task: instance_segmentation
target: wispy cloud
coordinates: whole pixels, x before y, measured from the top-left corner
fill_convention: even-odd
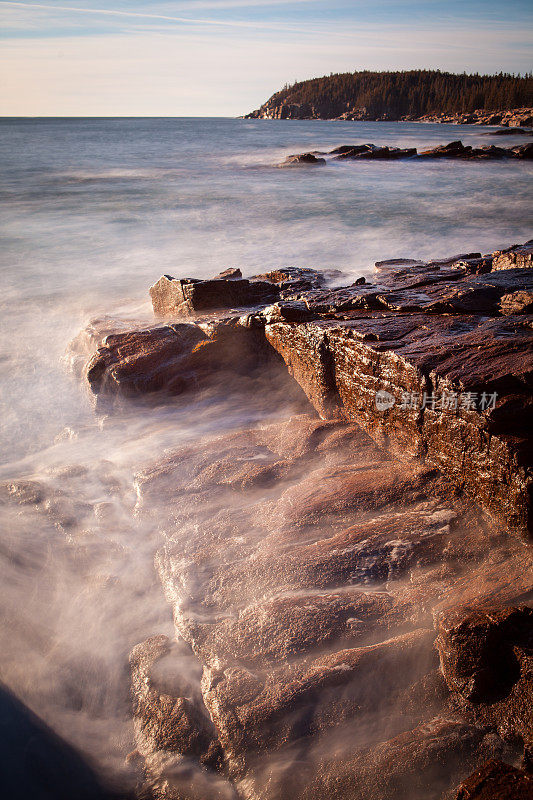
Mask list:
[[[0,8],[8,24],[0,53],[2,78],[0,106],[5,115],[231,116],[251,111],[287,81],[358,69],[407,69],[432,67],[453,71],[526,71],[530,65],[531,48],[527,26],[480,17],[473,32],[472,25],[431,0],[426,0],[436,13],[418,17],[404,13],[378,17],[374,11],[378,4],[398,7],[401,0],[339,0],[339,5],[350,5],[350,14],[327,16],[332,6],[320,1],[325,16],[319,21],[315,2],[301,0],[299,16],[275,0],[278,12],[230,12],[239,19],[231,19],[220,10],[234,2],[257,3],[261,0],[222,0],[203,18],[201,8],[215,0],[146,5],[146,0],[125,7],[111,7],[115,0],[93,0],[110,5],[106,8],[90,7],[92,0],[79,0],[84,5],[0,1]],[[353,12],[354,7],[365,8],[366,14]]]
[[[101,9],[73,6],[51,5],[39,3],[26,3],[7,0],[0,0],[0,6],[22,9],[34,10],[41,10],[88,15],[93,15],[122,18],[148,20],[187,25],[203,25],[230,28],[245,28],[277,31],[281,29],[287,29],[294,30],[296,26],[266,22],[257,22],[241,20],[224,20],[201,17],[193,18],[181,16],[111,9]],[[296,0],[300,2],[309,2],[309,0]]]

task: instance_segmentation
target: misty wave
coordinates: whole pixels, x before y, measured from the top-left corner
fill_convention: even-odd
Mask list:
[[[173,402],[126,403],[115,413],[95,413],[93,399],[80,377],[88,352],[73,352],[68,345],[92,318],[110,315],[117,329],[126,330],[153,322],[146,290],[162,274],[207,278],[235,265],[247,276],[285,265],[340,269],[345,284],[363,275],[371,281],[374,261],[395,257],[430,258],[480,248],[486,252],[529,238],[529,168],[525,165],[333,165],[329,173],[270,169],[289,153],[331,148],[356,140],[418,146],[452,140],[486,143],[479,130],[383,123],[262,123],[243,120],[144,121],[137,132],[135,120],[117,120],[98,143],[83,122],[3,124],[1,148],[5,182],[3,274],[6,289],[0,301],[2,337],[0,348],[2,466],[0,472],[0,573],[4,627],[0,639],[2,681],[65,742],[82,752],[114,791],[135,791],[137,780],[132,723],[128,653],[144,638],[158,634],[173,637],[175,628],[155,562],[164,576],[164,546],[179,548],[195,524],[200,533],[208,505],[197,508],[197,519],[176,530],[171,544],[165,537],[167,512],[158,498],[140,500],[138,475],[188,445],[290,416],[303,410],[264,385],[245,396],[207,393]],[[302,765],[296,748],[258,766],[257,781],[282,781]],[[174,768],[187,779],[198,781],[199,793],[227,792],[227,785],[207,784],[186,759]],[[353,741],[368,743],[384,721],[379,716],[350,731]],[[312,758],[325,758],[347,745],[332,733]],[[280,592],[280,599],[301,599],[301,590],[290,587]],[[190,653],[181,653],[179,663],[188,676]],[[322,590],[305,594],[320,601]]]

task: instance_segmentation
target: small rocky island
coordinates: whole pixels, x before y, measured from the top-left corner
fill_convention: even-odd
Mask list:
[[[166,402],[207,392],[234,393],[265,403],[265,423],[187,444],[148,463],[136,476],[139,514],[156,499],[162,510],[162,545],[156,560],[164,592],[174,614],[175,639],[156,634],[133,649],[130,660],[138,759],[154,797],[176,800],[477,800],[533,798],[533,547],[531,427],[533,415],[533,241],[491,253],[471,252],[427,262],[404,258],[376,263],[372,279],[344,285],[342,274],[289,267],[246,278],[235,268],[209,280],[163,276],[149,289],[158,322],[149,327],[124,329],[108,319],[93,322],[72,346],[79,358],[90,355],[85,373],[100,412],[116,413],[131,400]],[[272,422],[272,412],[281,397],[292,402],[294,414]]]

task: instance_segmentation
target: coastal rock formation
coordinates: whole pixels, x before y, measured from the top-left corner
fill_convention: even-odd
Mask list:
[[[488,511],[518,530],[528,531],[531,526],[529,493],[531,488],[530,466],[525,441],[520,438],[531,413],[531,382],[533,366],[532,333],[519,317],[506,317],[505,322],[466,314],[459,321],[450,316],[403,313],[392,320],[377,312],[353,312],[347,320],[322,320],[303,324],[275,323],[266,328],[266,337],[284,359],[321,417],[341,416],[359,423],[381,444],[400,454],[425,458],[438,466],[478,499]],[[477,403],[493,396],[495,409],[478,407]],[[385,393],[380,406],[380,393]]]
[[[278,295],[277,288],[270,283],[262,281],[251,281],[234,277],[209,280],[189,279],[175,279],[166,275],[150,288],[150,293],[155,312],[162,315],[192,316],[198,311],[247,306],[251,306],[276,299]]]
[[[373,144],[367,144],[363,145],[357,145],[353,147],[347,146],[342,146],[330,152],[339,154],[335,156],[337,160],[356,159],[364,160],[375,159],[394,159],[411,157],[417,154],[416,148],[402,148],[380,147]]]
[[[533,553],[519,542],[488,526],[477,509],[435,470],[393,459],[355,425],[305,416],[188,445],[141,471],[136,482],[141,511],[160,503],[166,542],[156,559],[167,598],[172,605],[178,642],[188,645],[192,666],[164,670],[174,683],[145,676],[156,650],[168,655],[170,644],[163,636],[133,651],[133,685],[139,716],[139,747],[152,775],[168,743],[190,759],[191,771],[187,780],[176,773],[173,784],[178,796],[189,797],[185,790],[195,768],[205,781],[216,776],[229,782],[238,797],[268,800],[431,798],[438,800],[487,758],[517,760],[530,738],[528,727],[513,720],[524,720],[532,690],[530,673],[524,665],[519,694],[511,695],[507,678],[497,711],[476,717],[478,698],[464,697],[464,680],[456,687],[451,676],[472,668],[461,647],[479,659],[484,657],[482,634],[469,645],[461,631],[478,631],[461,617],[472,612],[456,609],[457,587],[464,586],[466,607],[487,593],[501,598],[485,627],[497,629],[500,643],[527,648],[532,625],[527,610],[509,605],[532,590]],[[444,676],[439,672],[432,615],[434,608],[447,657]],[[190,721],[197,714],[202,722],[191,741]],[[497,673],[496,650],[488,657]]]
[[[533,269],[533,241],[530,241],[523,245],[514,245],[502,251],[496,251],[493,255],[493,270],[500,270],[522,268],[529,269]]]
[[[276,270],[244,280],[239,270],[229,270],[230,275],[221,274],[213,279],[176,279],[168,275],[163,276],[149,289],[154,311],[158,316],[169,317],[193,317],[199,313],[254,306],[271,302],[287,296],[299,289],[319,288],[325,281],[325,275],[313,269],[288,267],[281,270]]]
[[[401,258],[378,263],[372,280],[341,287],[315,271],[286,267],[247,279],[232,271],[224,278],[196,282],[186,301],[176,299],[184,283],[166,277],[152,294],[155,311],[176,318],[150,328],[109,333],[109,323],[94,325],[75,344],[79,353],[89,341],[98,346],[86,374],[97,398],[210,391],[226,396],[229,389],[269,410],[292,399],[293,416],[251,428],[232,428],[157,456],[136,474],[137,515],[155,518],[163,541],[155,560],[175,624],[175,641],[156,635],[136,646],[130,658],[138,754],[154,796],[168,800],[433,800],[487,796],[489,785],[505,792],[529,792],[528,773],[515,768],[533,748],[533,552],[531,541],[532,472],[529,429],[533,418],[532,241],[490,254],[471,252],[427,262]],[[16,492],[6,487],[4,502],[15,502]],[[30,502],[40,503],[37,488],[29,487]],[[246,283],[241,295],[226,287]],[[257,284],[262,299],[249,304]]]
[[[461,141],[457,140],[431,149],[418,152],[416,148],[404,148],[385,146],[380,146],[370,143],[338,146],[329,152],[321,155],[328,155],[334,160],[389,160],[408,159],[412,160],[421,159],[453,159],[482,161],[491,160],[511,159],[530,160],[533,156],[533,143],[528,143],[505,148],[492,145],[475,148],[469,145],[465,146]],[[289,156],[279,166],[314,164],[324,164],[328,162],[325,158],[318,158],[313,152]]]
[[[189,302],[173,304],[176,290],[183,282],[163,278],[151,289],[155,312],[175,310],[175,316],[198,315],[191,323],[176,323],[137,332],[109,335],[88,365],[87,376],[94,393],[131,396],[152,392],[177,394],[206,385],[227,375],[254,376],[268,365],[280,376],[283,362],[322,418],[346,418],[362,426],[377,442],[402,456],[424,458],[451,477],[508,528],[523,532],[531,530],[531,466],[528,441],[524,434],[532,418],[533,355],[531,321],[528,315],[533,290],[532,243],[487,255],[469,253],[427,263],[380,262],[377,267],[377,281],[330,290],[315,271],[287,268],[250,279],[196,281]],[[259,286],[262,297],[278,295],[276,304],[234,309],[235,316],[201,317],[207,296],[218,307],[238,299],[228,288],[243,283]],[[213,296],[213,283],[226,286]]]
[[[522,108],[496,111],[488,111],[479,109],[467,114],[455,113],[457,114],[430,114],[420,117],[418,121],[425,122],[433,122],[446,124],[477,125],[501,125],[509,128],[530,127],[533,123],[533,108],[526,107]]]
[[[462,75],[426,70],[416,70],[396,72],[364,72],[334,74],[298,82],[275,93],[261,107],[246,115],[247,119],[303,120],[314,119],[348,121],[416,121],[452,124],[520,126],[533,124],[533,111],[531,107],[531,77]],[[515,108],[509,108],[510,101],[521,105]],[[461,98],[454,102],[452,97]]]

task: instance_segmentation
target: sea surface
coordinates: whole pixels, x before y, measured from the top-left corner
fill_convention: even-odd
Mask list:
[[[149,524],[136,518],[133,485],[134,470],[181,442],[224,427],[255,423],[254,410],[228,397],[219,403],[162,405],[151,410],[133,405],[118,417],[97,418],[87,389],[69,369],[68,344],[91,318],[109,315],[123,320],[152,321],[147,288],[165,272],[178,277],[209,277],[228,267],[239,267],[246,276],[284,265],[343,269],[349,281],[361,275],[370,276],[374,261],[393,257],[444,257],[464,251],[489,251],[531,238],[531,164],[527,162],[330,162],[326,167],[277,168],[288,154],[364,142],[424,148],[458,139],[471,145],[524,143],[525,136],[490,137],[484,128],[430,124],[212,119],[120,119],[4,119],[0,121],[2,288],[0,296],[0,481],[6,486],[23,479],[44,486],[44,502],[0,506],[0,611],[3,629],[0,639],[0,679],[64,738],[92,756],[102,768],[122,776],[124,754],[133,748],[125,661],[130,647],[148,634],[172,631],[171,618],[153,569],[153,556],[158,544],[157,521]]]

